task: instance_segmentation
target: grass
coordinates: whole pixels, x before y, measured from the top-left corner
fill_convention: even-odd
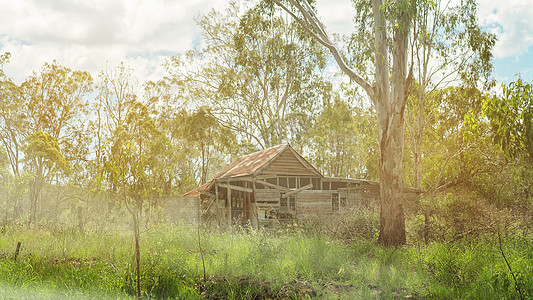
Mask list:
[[[201,237],[208,281],[203,281],[203,270],[195,228],[185,226],[159,225],[143,232],[141,237],[142,289],[144,298],[218,298],[241,299],[280,298],[385,298],[486,299],[519,298],[513,277],[502,257],[496,238],[490,235],[448,244],[411,245],[395,249],[382,247],[362,239],[346,244],[328,237],[295,227],[283,232],[252,231],[247,229],[236,229],[229,231],[203,231]],[[134,297],[133,239],[130,231],[110,230],[80,234],[73,230],[26,229],[28,228],[4,228],[0,236],[0,298],[81,299],[95,298],[104,299],[126,299]],[[502,246],[524,295],[533,298],[533,256],[531,237],[505,237]],[[17,262],[11,258],[18,240],[23,244]]]

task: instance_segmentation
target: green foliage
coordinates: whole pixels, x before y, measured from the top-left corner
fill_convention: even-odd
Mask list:
[[[66,67],[60,66],[54,60],[53,64],[45,63],[40,73],[35,73],[21,84],[22,94],[25,103],[22,108],[26,114],[29,127],[30,130],[47,132],[61,144],[63,140],[68,140],[72,136],[76,137],[75,133],[80,130],[79,125],[82,121],[81,117],[86,115],[88,103],[84,96],[92,90],[92,78],[88,72],[80,71],[74,71]],[[77,149],[67,149],[74,152]]]
[[[27,125],[25,121],[26,117],[23,112],[24,104],[21,95],[21,89],[5,74],[3,69],[4,65],[8,63],[11,55],[10,53],[5,53],[0,58],[0,126],[1,130],[0,139],[4,147],[9,160],[11,171],[16,176],[19,172],[19,155],[25,138],[23,134]]]
[[[530,198],[533,191],[533,184],[530,170],[533,163],[533,101],[533,84],[524,82],[519,79],[503,87],[503,97],[494,96],[488,97],[483,103],[483,111],[488,118],[493,140],[501,149],[505,156],[505,162],[502,158],[498,163],[498,171],[479,180],[479,185],[484,186],[486,190],[492,190],[489,194],[502,196],[493,200],[505,199],[507,203],[513,203]],[[486,185],[483,180],[494,180],[498,185],[498,189]]]
[[[235,136],[231,130],[220,125],[212,113],[208,108],[201,107],[193,112],[189,113],[184,109],[178,112],[173,121],[173,129],[172,127],[173,136],[180,139],[183,144],[188,144],[192,146],[188,151],[193,152],[199,157],[198,166],[200,170],[199,183],[204,184],[212,176],[222,168],[223,158],[220,153],[232,151],[236,142]]]
[[[494,236],[488,236],[477,240],[473,240],[460,243],[444,245],[435,243],[429,246],[426,250],[427,254],[424,258],[424,265],[429,275],[441,284],[430,287],[432,294],[445,298],[466,298],[470,299],[491,298],[519,298],[519,294],[515,288],[515,284],[501,254]],[[531,256],[527,248],[531,246],[523,239],[516,237],[510,237],[503,243],[508,256],[513,255],[510,259],[513,263],[514,273],[518,274],[518,283],[522,288],[526,298],[532,296],[531,283],[531,267],[527,265],[526,261],[531,260]]]
[[[197,20],[203,35],[203,48],[172,59],[169,69],[172,81],[176,88],[180,90],[184,98],[197,107],[206,106],[220,125],[231,130],[243,144],[252,144],[259,148],[270,147],[295,138],[304,132],[320,101],[331,90],[331,85],[323,79],[319,71],[325,67],[325,51],[302,33],[296,24],[280,16],[274,8],[231,2],[224,13],[213,11]]]
[[[54,60],[53,64],[45,63],[40,72],[36,72],[18,87],[11,84],[8,97],[2,104],[2,127],[3,131],[2,140],[8,151],[14,177],[20,176],[19,166],[22,162],[21,158],[21,151],[25,151],[24,161],[33,174],[33,179],[30,183],[29,193],[30,203],[30,223],[38,221],[42,211],[42,200],[47,187],[53,179],[68,179],[72,171],[80,171],[79,164],[87,158],[89,152],[85,129],[84,121],[88,114],[86,95],[91,92],[92,78],[88,72],[71,70],[58,64]]]
[[[512,158],[523,156],[533,162],[533,84],[521,81],[523,79],[519,79],[503,87],[503,97],[494,96],[487,98],[483,105],[483,109],[490,121],[494,134],[494,139],[497,144],[500,145],[507,155]]]
[[[62,153],[58,143],[56,139],[46,132],[39,131],[29,135],[27,138],[27,144],[23,149],[26,155],[25,159],[29,161],[34,160],[39,160],[50,170],[63,172],[67,174],[70,170],[69,162],[65,158]]]
[[[451,186],[459,184],[469,184],[473,181],[474,175],[484,174],[498,158],[499,152],[493,147],[487,134],[489,128],[481,121],[481,104],[483,100],[483,96],[477,89],[453,87],[437,91],[428,98],[426,125],[422,143],[422,147],[424,158],[422,162],[423,172],[422,188],[435,191],[440,190],[447,186]]]
[[[378,159],[376,135],[375,116],[373,111],[351,106],[336,97],[333,103],[327,103],[309,131],[310,146],[311,150],[310,161],[326,176],[354,178],[376,179],[378,175],[377,167]]]

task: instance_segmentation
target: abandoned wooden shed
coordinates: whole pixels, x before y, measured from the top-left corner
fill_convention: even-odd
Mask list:
[[[338,213],[356,205],[364,205],[379,197],[379,184],[376,182],[358,179],[348,179],[325,177],[296,151],[288,144],[283,144],[243,156],[234,161],[203,185],[183,195],[185,197],[198,197],[201,202],[204,215],[215,220],[220,224],[243,224],[248,222],[255,228],[271,225],[275,221],[292,218],[301,219]],[[416,192],[407,190],[406,197],[416,197]]]

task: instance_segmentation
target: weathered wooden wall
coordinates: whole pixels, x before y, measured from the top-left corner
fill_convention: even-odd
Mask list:
[[[307,190],[301,192],[297,194],[296,203],[296,213],[298,218],[304,218],[314,216],[318,214],[328,214],[332,213],[332,206],[331,195],[332,191],[311,190]]]
[[[257,211],[257,217],[260,226],[270,226],[270,220],[276,217],[275,213],[280,211],[280,205],[281,191],[274,189],[255,189],[255,196]]]
[[[285,151],[280,155],[260,172],[260,174],[280,175],[282,174],[286,176],[320,176],[317,171],[313,170],[312,166],[296,157],[295,154],[290,151]]]

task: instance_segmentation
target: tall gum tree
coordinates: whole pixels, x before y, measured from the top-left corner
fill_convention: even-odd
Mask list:
[[[201,156],[198,152],[195,141],[190,141],[189,136],[185,136],[183,128],[187,121],[189,114],[179,91],[170,81],[162,79],[156,82],[149,82],[145,84],[145,98],[148,106],[152,112],[158,128],[162,131],[162,135],[168,138],[168,146],[171,151],[171,155],[167,156],[163,166],[158,171],[161,180],[165,182],[164,194],[167,196],[172,195],[180,195],[196,187],[202,176]],[[205,169],[209,173],[211,170],[210,164],[205,164]],[[224,151],[215,151],[219,155]],[[214,140],[209,143],[215,144]],[[195,128],[200,131],[201,129]],[[212,157],[212,155],[206,155]]]
[[[421,189],[424,175],[422,168],[422,143],[425,130],[430,130],[432,115],[438,111],[435,103],[427,103],[438,97],[431,97],[432,94],[451,85],[460,85],[466,88],[476,88],[482,80],[484,88],[490,88],[489,76],[492,69],[492,51],[496,38],[494,34],[484,32],[478,23],[476,15],[477,11],[476,1],[470,0],[463,1],[452,7],[448,1],[437,1],[420,2],[417,12],[417,17],[414,22],[410,50],[411,62],[414,71],[412,91],[406,110],[406,121],[409,150],[412,154],[413,166],[411,181],[415,188]]]
[[[55,164],[44,163],[45,160],[55,161],[62,156],[69,161],[82,160],[89,154],[85,142],[84,132],[88,103],[86,97],[92,90],[92,78],[89,73],[82,71],[75,71],[54,63],[45,63],[40,73],[35,73],[26,80],[20,87],[23,104],[21,109],[26,117],[23,135],[26,141],[27,157],[27,164],[34,176],[30,185],[30,201],[32,209],[30,213],[30,224],[38,221],[41,209],[42,190],[46,184],[54,180],[58,181],[59,175],[64,175],[65,168],[54,168]],[[53,149],[57,150],[61,155],[49,155]],[[41,149],[35,151],[30,149]]]
[[[380,230],[378,242],[388,246],[405,244],[406,239],[403,200],[403,177],[404,115],[408,94],[407,87],[410,81],[408,77],[407,64],[408,39],[413,17],[417,6],[414,1],[408,0],[389,1],[385,6],[382,0],[372,0],[372,12],[374,28],[374,82],[367,81],[356,71],[348,66],[338,48],[331,39],[324,25],[320,20],[311,5],[307,1],[289,0],[291,5],[287,6],[277,0],[271,0],[290,14],[307,32],[328,49],[343,72],[364,89],[375,107],[378,121],[378,137],[380,148],[380,161],[379,165],[380,183]],[[393,21],[392,36],[389,36],[388,20]],[[388,62],[392,58],[392,67]]]
[[[305,34],[294,22],[261,5],[251,6],[245,2],[230,3],[225,12],[212,11],[197,21],[203,35],[202,48],[174,58],[169,65],[169,69],[173,83],[181,88],[181,95],[191,100],[196,107],[206,106],[221,125],[233,131],[240,139],[242,144],[254,145],[259,148],[267,148],[292,139],[299,131],[298,125],[308,123],[308,117],[314,115],[321,100],[330,87],[319,73],[325,65],[325,50]]]
[[[155,121],[152,117],[148,107],[139,101],[133,101],[130,105],[128,112],[124,117],[124,122],[119,124],[111,141],[110,155],[105,159],[104,166],[107,179],[111,182],[116,196],[121,199],[132,216],[135,245],[135,253],[136,291],[137,297],[141,296],[140,232],[140,226],[143,219],[143,204],[146,199],[157,197],[154,193],[158,193],[158,186],[153,184],[158,175],[154,166],[166,156],[165,148],[160,145],[165,142],[161,139],[162,133],[157,127]]]
[[[11,169],[12,174],[17,177],[20,173],[20,161],[21,147],[24,141],[23,132],[26,126],[25,122],[25,117],[21,112],[23,105],[20,88],[7,76],[3,70],[4,65],[9,62],[11,55],[8,51],[0,56],[0,140],[6,152]]]
[[[156,82],[149,82],[145,84],[145,92],[144,96],[158,126],[167,138],[168,147],[172,149],[172,154],[167,157],[167,161],[159,171],[159,175],[167,184],[166,194],[170,192],[171,187],[175,188],[174,193],[182,194],[205,182],[219,170],[227,164],[226,153],[234,153],[237,142],[231,130],[220,125],[210,112],[209,108],[203,107],[193,109],[184,104],[185,100],[172,84],[166,80],[160,80]]]
[[[93,110],[95,114],[95,118],[89,123],[94,134],[95,142],[95,156],[90,165],[90,170],[94,173],[90,177],[96,189],[96,190],[108,188],[114,192],[117,188],[112,181],[106,181],[103,179],[104,175],[104,161],[113,155],[110,150],[113,139],[117,138],[116,135],[119,131],[119,127],[123,126],[130,109],[137,98],[135,91],[137,84],[135,78],[133,78],[133,70],[121,62],[119,65],[108,68],[100,72],[98,82],[96,86],[97,95],[93,104]]]

